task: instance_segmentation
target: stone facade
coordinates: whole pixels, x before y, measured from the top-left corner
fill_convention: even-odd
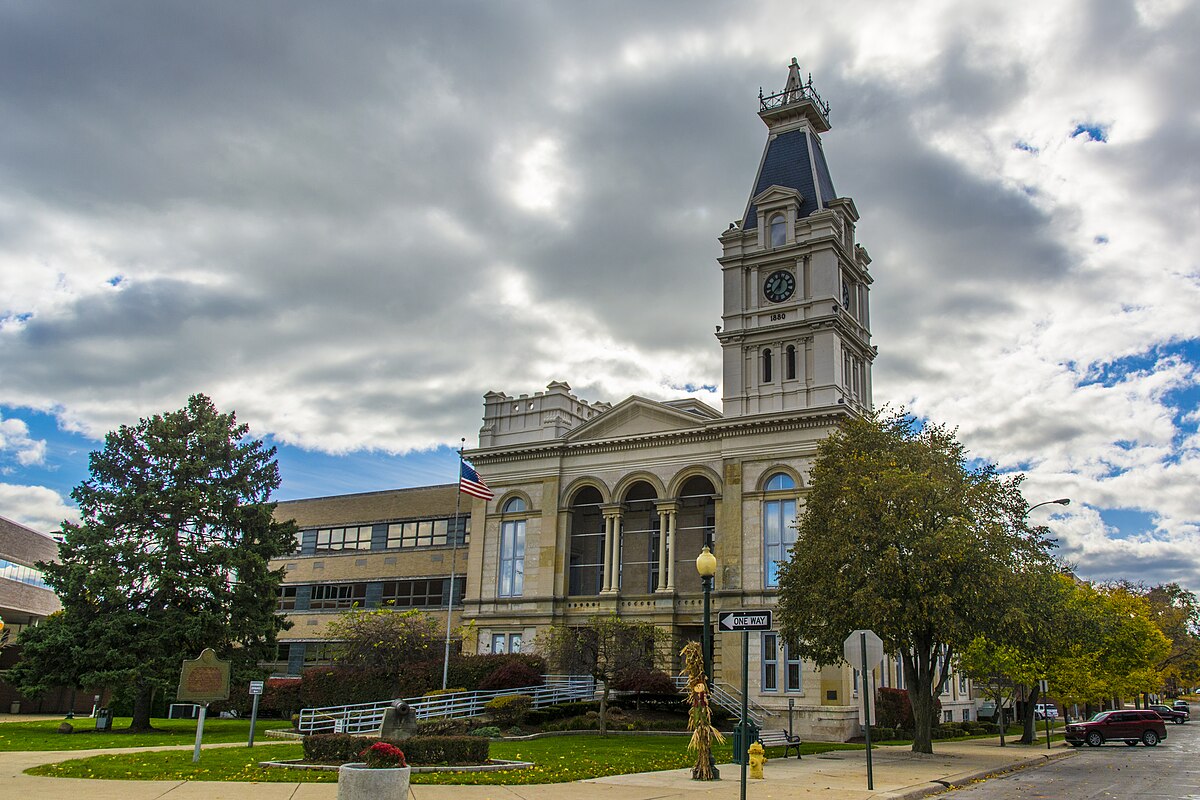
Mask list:
[[[458,556],[463,581],[461,615],[476,633],[463,649],[479,652],[530,648],[549,626],[582,623],[593,615],[610,613],[655,623],[671,633],[670,669],[684,641],[701,639],[704,595],[694,559],[709,544],[719,564],[712,591],[712,612],[773,607],[776,601],[775,571],[795,540],[794,519],[803,509],[812,462],[819,444],[843,419],[872,409],[871,367],[877,351],[870,340],[870,256],[855,240],[856,204],[835,193],[819,137],[830,129],[825,105],[792,64],[784,91],[759,101],[767,139],[746,211],[721,234],[722,324],[715,335],[723,356],[722,410],[693,399],[658,401],[636,396],[613,403],[578,398],[565,381],[553,381],[540,393],[487,392],[477,447],[465,453],[496,495],[490,500],[463,498],[471,532]],[[298,557],[287,560],[288,584],[341,583],[403,576],[446,577],[451,572],[445,545],[394,551],[386,546],[386,532],[397,520],[418,518],[418,496],[392,492],[280,504],[280,517],[296,514],[305,530]],[[860,734],[861,700],[850,665],[821,667],[793,658],[775,633],[715,635],[715,680],[730,687],[740,686],[744,647],[748,648],[750,699],[778,716],[771,726],[791,725],[803,738],[841,741]],[[321,526],[372,525],[367,552],[321,553],[313,538]],[[327,611],[303,613],[296,607],[290,641],[317,643]],[[972,710],[969,687],[960,694],[954,682],[943,702],[957,721]],[[426,515],[451,516],[454,486],[407,491],[437,492],[439,506],[422,509]],[[874,671],[875,685],[897,685],[893,664]]]

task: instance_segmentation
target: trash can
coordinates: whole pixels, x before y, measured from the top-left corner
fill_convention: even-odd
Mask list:
[[[9,714],[20,714],[20,701],[11,701],[10,705]]]
[[[100,731],[107,731],[111,729],[112,723],[112,711],[108,708],[100,708],[96,710],[95,725],[95,730]]]
[[[740,765],[747,763],[748,751],[749,746],[759,738],[760,730],[753,720],[740,720],[734,727],[732,742],[733,752],[733,762]]]

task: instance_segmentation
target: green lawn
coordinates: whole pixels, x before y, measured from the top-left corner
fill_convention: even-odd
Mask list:
[[[31,722],[12,722],[0,724],[0,751],[82,750],[87,749],[135,747],[158,747],[194,743],[197,721],[178,719],[155,719],[151,722],[157,731],[134,734],[126,732],[131,718],[114,718],[112,731],[95,732],[93,719],[85,718],[66,720],[56,718]],[[248,738],[249,723],[247,719],[218,719],[206,719],[203,739],[204,743],[246,742]],[[290,728],[289,722],[277,720],[259,720],[256,726],[256,744],[265,740],[265,731],[270,728]],[[71,722],[76,732],[69,734],[58,734],[58,726],[65,721]]]
[[[530,770],[478,773],[424,773],[411,776],[414,784],[524,784],[557,783],[610,775],[691,767],[695,757],[686,750],[687,737],[586,735],[550,737],[526,741],[494,741],[491,746],[492,758],[529,761],[537,765]],[[165,751],[98,756],[34,768],[29,774],[64,777],[159,780],[202,780],[288,782],[335,782],[337,773],[258,768],[258,760],[287,760],[301,757],[299,744],[273,744],[252,748],[215,748],[203,750],[199,764],[191,764],[192,751]],[[806,754],[842,749],[861,749],[860,745],[808,743],[801,750]],[[732,751],[728,742],[715,751],[718,763],[728,762]]]

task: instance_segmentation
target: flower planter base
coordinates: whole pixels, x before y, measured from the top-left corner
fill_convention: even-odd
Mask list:
[[[347,763],[339,767],[337,800],[407,800],[411,771],[410,767],[374,769],[369,768],[363,763]]]

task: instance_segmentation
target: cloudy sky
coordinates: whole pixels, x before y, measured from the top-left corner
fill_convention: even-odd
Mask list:
[[[1200,591],[1200,156],[1200,10],[1187,0],[1012,2],[680,2],[590,3],[0,2],[0,514],[46,531],[73,513],[69,496],[104,432],[206,393],[280,448],[284,498],[454,481],[454,445],[476,441],[484,391],[533,392],[560,378],[587,400],[693,395],[719,406],[719,234],[743,212],[765,138],[756,95],[781,89],[793,55],[833,109],[825,148],[839,195],[853,197],[862,215],[857,234],[872,255],[875,398],[957,427],[974,455],[1026,473],[1029,502],[1070,496],[1072,505],[1037,509],[1085,578],[1178,582]]]

